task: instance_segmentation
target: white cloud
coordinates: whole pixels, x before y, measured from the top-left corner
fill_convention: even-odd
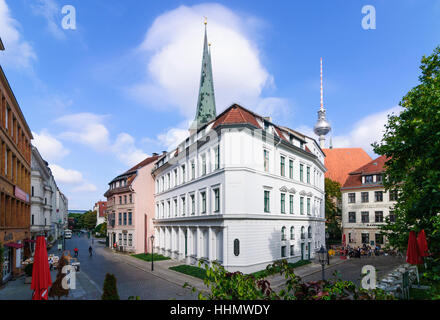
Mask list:
[[[135,146],[135,139],[130,135],[126,133],[120,133],[117,137],[116,141],[111,147],[113,152],[121,162],[129,166],[133,166],[145,159],[145,158],[149,156],[140,149]]]
[[[103,151],[109,146],[109,132],[103,123],[102,123],[104,116],[102,116],[90,113],[79,113],[64,116],[55,120],[55,122],[64,126],[68,130],[59,135],[61,138],[81,143],[91,147],[98,151]]]
[[[326,136],[326,149],[329,145],[330,137],[332,137],[332,143],[334,148],[341,148],[354,147],[363,148],[370,156],[374,157],[376,156],[372,149],[371,144],[375,142],[380,142],[385,131],[385,125],[388,120],[388,115],[393,113],[398,114],[403,110],[400,106],[395,106],[395,107],[379,112],[367,116],[354,123],[350,131],[346,134],[333,136],[331,133],[335,131],[334,127],[328,136]],[[312,128],[305,126],[299,126],[296,130],[301,133],[317,139],[318,138],[314,133]]]
[[[20,25],[16,20],[11,17],[10,11],[8,6],[4,0],[0,0],[0,36],[5,47],[5,51],[0,56],[0,63],[9,66],[17,68],[31,68],[32,61],[36,60],[37,57],[32,46],[28,42],[23,40],[19,30]]]
[[[35,13],[36,14],[42,16],[46,19],[48,31],[57,39],[65,39],[66,37],[64,33],[60,27],[61,19],[61,9],[59,5],[53,0],[37,0],[37,3],[33,4],[32,7]]]
[[[93,184],[89,183],[85,183],[81,185],[72,189],[72,192],[93,192],[97,191],[97,187]]]
[[[56,181],[58,182],[70,184],[75,184],[82,183],[83,181],[83,176],[81,172],[75,170],[69,169],[65,169],[58,165],[54,164],[50,164],[49,166],[51,170]]]
[[[147,32],[144,40],[137,50],[145,61],[146,78],[144,82],[136,84],[129,89],[131,95],[150,106],[154,106],[162,110],[166,107],[177,108],[184,117],[192,118],[195,113],[200,76],[204,29],[203,24],[203,16],[208,16],[208,39],[212,44],[211,48],[217,111],[220,112],[233,103],[238,103],[255,110],[259,105],[265,115],[276,110],[271,104],[279,105],[280,100],[276,98],[263,101],[262,93],[264,89],[273,87],[273,78],[261,63],[259,50],[252,38],[258,37],[255,27],[258,22],[254,17],[239,16],[224,6],[217,4],[203,4],[190,7],[183,5],[156,18],[153,24]]]
[[[49,162],[56,161],[61,159],[70,153],[70,150],[64,147],[62,143],[50,134],[47,130],[44,129],[39,132],[41,133],[32,132],[33,138],[32,143],[38,150],[44,159]]]

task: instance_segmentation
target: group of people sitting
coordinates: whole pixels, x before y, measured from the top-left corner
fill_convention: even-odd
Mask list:
[[[351,248],[348,244],[347,247],[342,249],[343,253],[343,255],[348,256],[351,258],[361,258],[362,255],[367,256],[377,256],[381,254],[381,248],[377,243],[375,247],[371,247],[371,246],[364,243],[362,247],[359,246]]]

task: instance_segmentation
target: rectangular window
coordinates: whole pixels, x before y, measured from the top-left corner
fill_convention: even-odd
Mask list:
[[[378,244],[382,245],[384,243],[384,239],[383,234],[377,233],[375,235],[375,243]]]
[[[195,213],[195,196],[193,195],[190,196],[191,200],[191,215],[194,215]]]
[[[361,201],[362,203],[366,203],[369,202],[369,192],[361,192]]]
[[[311,199],[309,198],[307,198],[307,215],[310,215],[311,213],[311,209],[310,211],[311,207]]]
[[[295,252],[294,254],[294,245],[290,245],[290,256],[294,256]]]
[[[132,195],[130,193],[129,198],[129,202],[132,203],[133,203]]]
[[[186,198],[184,197],[181,198],[182,210],[182,216],[185,216],[186,210]]]
[[[206,175],[207,171],[206,158],[206,157],[204,154],[202,157],[202,175]]]
[[[286,157],[282,156],[280,158],[280,172],[281,176],[285,176],[285,158]]]
[[[362,223],[368,223],[369,221],[369,212],[361,212],[361,219]]]
[[[375,191],[375,201],[378,202],[382,202],[383,200],[383,191]]]
[[[289,160],[289,178],[292,179],[293,179],[293,160]]]
[[[128,237],[128,246],[132,246],[132,234],[129,234]]]
[[[118,216],[118,224],[121,225],[122,225],[122,213],[119,213]]]
[[[281,213],[284,214],[285,212],[285,194],[283,193],[281,193]]]
[[[348,203],[355,203],[355,193],[348,193]]]
[[[373,182],[373,175],[367,175],[369,176],[365,176],[365,183],[368,184],[372,184]]]
[[[219,169],[220,167],[220,147],[219,145],[215,148],[214,152],[215,160],[215,170]]]
[[[182,171],[182,183],[185,183],[186,175],[185,169],[185,165],[182,165],[181,169]]]
[[[398,195],[397,190],[391,190],[389,193],[389,201],[397,201],[397,197]]]
[[[206,213],[206,192],[201,192],[201,213]]]
[[[294,205],[293,200],[294,202],[294,197],[293,195],[289,195],[290,210],[290,214],[293,214],[294,212]]]
[[[367,233],[362,233],[362,243],[365,244],[369,244],[369,234]]]
[[[286,246],[282,246],[281,249],[281,257],[284,257],[282,258],[286,257]]]
[[[119,245],[122,245],[122,233],[119,233]]]
[[[270,212],[270,191],[264,191],[264,212]]]
[[[127,245],[127,235],[125,232],[123,236],[124,240],[124,245]]]
[[[128,215],[128,224],[131,225],[132,225],[132,212],[129,212]]]
[[[269,170],[269,152],[266,150],[264,150],[264,171],[268,172]]]
[[[304,165],[302,164],[300,164],[300,181],[303,182],[303,177]]]
[[[170,217],[171,213],[171,202],[169,201],[167,202],[168,206],[168,217]]]
[[[376,211],[375,214],[375,222],[378,223],[384,222],[383,221],[383,212],[381,211]]]
[[[349,223],[356,223],[356,213],[354,212],[349,212],[348,215]]]
[[[220,210],[220,190],[218,189],[214,189],[214,212],[219,212]]]
[[[171,186],[171,180],[170,173],[168,173],[167,176],[167,188],[168,190]]]
[[[378,183],[382,183],[382,175],[376,175],[376,182]]]
[[[127,225],[127,214],[125,211],[123,214],[123,219],[124,225]]]
[[[127,197],[128,196],[124,195],[124,204],[127,204]]]
[[[195,178],[195,163],[193,160],[191,163],[191,179],[194,180]]]
[[[310,167],[305,168],[307,169],[307,183],[310,184]]]
[[[178,181],[178,172],[176,168],[174,171],[174,186],[177,186],[179,184]]]
[[[119,204],[122,204],[122,196],[119,196]]]
[[[395,222],[395,215],[394,211],[390,211],[389,214],[389,221],[391,222]]]
[[[304,197],[300,197],[300,214],[303,215],[304,215]]]
[[[175,216],[179,215],[178,214],[178,206],[177,199],[175,199],[174,202],[174,208]]]

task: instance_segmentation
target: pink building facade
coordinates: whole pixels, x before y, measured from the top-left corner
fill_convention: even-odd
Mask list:
[[[107,199],[107,220],[108,218],[107,232],[109,247],[114,249],[128,252],[139,253],[151,252],[151,244],[149,240],[153,230],[152,221],[154,217],[154,180],[151,174],[152,169],[158,157],[156,153],[151,157],[147,158],[129,170],[113,179],[109,184],[109,188],[104,195]]]

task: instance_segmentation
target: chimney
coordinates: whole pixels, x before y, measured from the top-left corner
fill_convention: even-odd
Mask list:
[[[267,121],[272,122],[272,117],[268,116],[269,117],[263,117],[263,119]]]
[[[166,151],[162,151],[162,154],[166,154]]]
[[[158,156],[158,154],[157,153],[153,153],[152,156],[155,157],[153,156]]]

